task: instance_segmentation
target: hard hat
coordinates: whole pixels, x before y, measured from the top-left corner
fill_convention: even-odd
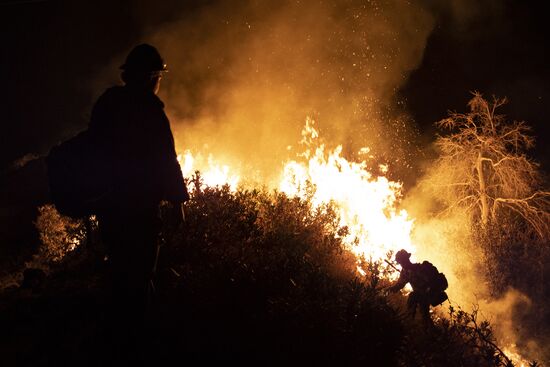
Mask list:
[[[147,44],[140,44],[132,49],[128,55],[124,64],[119,67],[125,71],[145,73],[168,71],[167,67],[159,52],[154,46]]]
[[[403,249],[402,249],[398,251],[395,256],[395,259],[397,263],[401,264],[405,261],[410,259],[411,255],[412,254]]]

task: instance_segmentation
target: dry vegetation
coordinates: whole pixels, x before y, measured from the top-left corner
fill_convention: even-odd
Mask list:
[[[478,317],[478,309],[469,314],[454,305],[434,316],[434,326],[427,329],[404,315],[405,296],[386,294],[387,274],[378,264],[365,261],[361,264],[367,275],[358,275],[356,256],[343,249],[340,237],[348,230],[339,227],[336,212],[328,205],[313,211],[308,201],[262,190],[231,190],[227,187],[203,187],[199,173],[188,183],[194,188],[183,227],[176,227],[166,215],[171,210],[162,210],[165,217],[156,293],[156,304],[149,329],[140,336],[141,344],[133,350],[131,359],[151,358],[157,366],[174,359],[188,364],[295,365],[462,366],[513,366],[495,340],[491,325]],[[490,104],[477,93],[470,103],[470,114],[454,114],[439,123],[440,127],[453,129],[450,134],[436,140],[441,154],[428,182],[441,206],[443,214],[459,211],[470,218],[472,241],[479,244],[486,256],[486,272],[496,293],[513,286],[527,293],[536,304],[547,304],[550,296],[545,280],[548,275],[548,197],[536,164],[527,158],[525,151],[533,142],[524,123],[508,123],[494,111],[504,103],[499,99]],[[49,270],[50,276],[38,287],[6,288],[0,296],[0,322],[4,327],[0,337],[0,348],[4,364],[22,366],[71,364],[82,365],[87,361],[98,361],[106,350],[102,337],[103,303],[106,296],[104,251],[93,221],[76,221],[60,216],[52,206],[44,206],[36,222],[42,242],[39,252],[25,265]],[[523,322],[542,325],[550,318],[543,306]]]
[[[444,203],[444,212],[456,210],[465,210],[471,217],[473,222],[479,220],[483,226],[498,225],[499,219],[512,217],[529,224],[525,229],[532,231],[543,240],[547,240],[550,233],[550,192],[544,189],[542,177],[537,163],[528,158],[526,151],[534,145],[534,139],[530,134],[530,127],[523,122],[507,122],[505,116],[497,114],[497,109],[506,103],[505,99],[495,99],[490,103],[478,93],[468,103],[470,113],[451,113],[449,117],[438,122],[438,127],[451,131],[448,135],[438,137],[436,144],[440,154],[434,169],[430,172],[429,180],[437,198]]]
[[[536,162],[529,158],[528,151],[535,143],[529,127],[525,122],[509,121],[498,112],[507,100],[495,98],[491,101],[484,99],[478,92],[474,94],[468,105],[470,111],[466,113],[453,113],[436,124],[446,133],[435,140],[439,155],[423,184],[439,204],[439,216],[443,218],[455,216],[465,218],[467,240],[481,251],[480,267],[492,296],[499,299],[512,289],[517,290],[527,297],[534,306],[527,316],[517,309],[514,322],[521,326],[514,331],[520,338],[534,338],[539,340],[541,345],[547,345],[549,331],[546,326],[550,321],[550,289],[546,280],[550,274],[550,249],[548,245],[550,237],[550,193],[547,180]],[[542,347],[548,359],[549,348]]]
[[[185,228],[176,228],[166,220],[157,291],[157,307],[153,317],[153,332],[146,334],[147,347],[137,350],[161,364],[171,358],[186,363],[228,363],[276,365],[324,365],[443,366],[510,366],[509,362],[495,344],[489,323],[477,323],[476,315],[453,309],[445,319],[437,317],[434,328],[424,329],[421,324],[406,318],[403,311],[404,297],[399,295],[388,296],[383,288],[388,285],[377,263],[363,263],[368,275],[364,277],[357,275],[354,255],[342,249],[337,233],[346,231],[338,227],[336,215],[329,206],[313,212],[308,202],[261,190],[232,192],[226,187],[195,190],[189,203]],[[18,290],[12,290],[10,302],[3,302],[2,321],[7,325],[0,344],[10,347],[5,352],[7,364],[19,349],[32,350],[18,365],[32,365],[69,360],[75,364],[102,354],[102,349],[95,340],[99,332],[94,324],[101,318],[102,279],[101,256],[94,241],[88,241],[57,264],[44,290],[30,299],[16,297]],[[25,320],[29,308],[18,307],[23,301],[31,305],[34,321]],[[200,188],[200,177],[195,177],[195,186]],[[52,324],[65,326],[52,329]]]

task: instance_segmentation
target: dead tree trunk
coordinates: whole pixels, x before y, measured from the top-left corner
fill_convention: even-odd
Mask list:
[[[479,196],[481,209],[480,207],[482,225],[485,226],[488,224],[490,210],[486,184],[483,166],[484,160],[481,153],[479,153],[477,161],[476,168],[478,174],[479,188],[480,195]]]

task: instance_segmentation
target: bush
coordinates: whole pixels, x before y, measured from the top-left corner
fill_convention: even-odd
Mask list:
[[[60,215],[53,205],[49,204],[38,208],[39,212],[35,225],[39,233],[42,244],[39,249],[39,251],[27,265],[40,268],[47,268],[52,264],[58,263],[69,253],[75,250],[86,238],[86,229],[83,221],[74,219]]]
[[[181,332],[177,328],[182,326],[189,329],[190,336],[177,338],[166,343],[199,355],[224,356],[222,360],[271,364],[358,364],[393,366],[465,366],[503,366],[506,357],[497,349],[489,323],[478,323],[476,314],[452,310],[448,318],[439,319],[433,329],[427,330],[401,314],[405,300],[402,296],[387,297],[382,290],[388,285],[387,272],[378,264],[362,260],[366,276],[358,275],[356,256],[345,250],[338,234],[344,235],[347,228],[339,228],[336,213],[329,205],[314,211],[307,201],[261,190],[244,190],[233,192],[227,187],[196,189],[187,207],[187,219],[185,231],[165,227],[166,245],[162,250],[162,268],[166,269],[160,283],[161,303],[184,306],[175,310],[163,310],[172,319],[167,323],[178,326],[166,334],[173,338]],[[195,178],[195,187],[200,187],[200,176]]]
[[[153,318],[154,329],[143,336],[143,340],[153,340],[144,351],[151,354],[158,365],[175,359],[187,364],[234,363],[241,365],[357,365],[450,367],[459,366],[510,366],[509,362],[494,341],[489,323],[478,322],[477,315],[453,309],[446,318],[436,319],[433,327],[427,329],[404,315],[405,298],[402,294],[386,295],[388,271],[381,264],[362,260],[361,267],[367,274],[359,276],[356,256],[344,249],[340,238],[347,230],[338,226],[338,217],[330,205],[313,210],[308,201],[262,190],[241,190],[234,192],[227,187],[201,187],[198,174],[194,179],[195,189],[187,206],[187,220],[183,229],[166,219],[163,231],[165,243],[161,251],[156,292],[158,309]],[[52,299],[34,306],[33,313],[44,307],[45,325],[71,324],[81,335],[93,317],[102,318],[91,299],[81,302],[82,294],[72,301],[69,292],[81,293],[91,287],[93,274],[83,271],[84,261],[71,268],[57,266],[57,278],[66,277],[73,287],[48,294],[61,299],[55,303]],[[69,249],[73,233],[82,233],[78,223],[66,222],[48,207],[37,224],[49,245],[41,252],[44,259],[66,263],[71,256],[60,257]],[[44,353],[64,342],[76,351],[89,346],[58,339],[69,338],[69,334],[63,334],[40,350]],[[18,313],[25,311],[14,306],[12,319],[26,319]],[[55,309],[48,309],[48,304],[55,304]],[[88,238],[99,238],[89,232]]]

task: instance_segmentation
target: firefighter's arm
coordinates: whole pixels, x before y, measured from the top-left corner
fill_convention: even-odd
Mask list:
[[[399,278],[394,285],[388,288],[388,291],[392,292],[396,292],[402,289],[408,282],[408,280],[404,273],[401,273]]]
[[[182,202],[172,202],[171,205],[171,215],[172,219],[177,226],[181,225],[185,223],[185,217],[186,219],[185,212],[184,203]]]
[[[161,209],[161,216],[163,220],[170,226],[179,227],[185,223],[185,211],[183,202],[177,201],[166,200],[162,202]]]

